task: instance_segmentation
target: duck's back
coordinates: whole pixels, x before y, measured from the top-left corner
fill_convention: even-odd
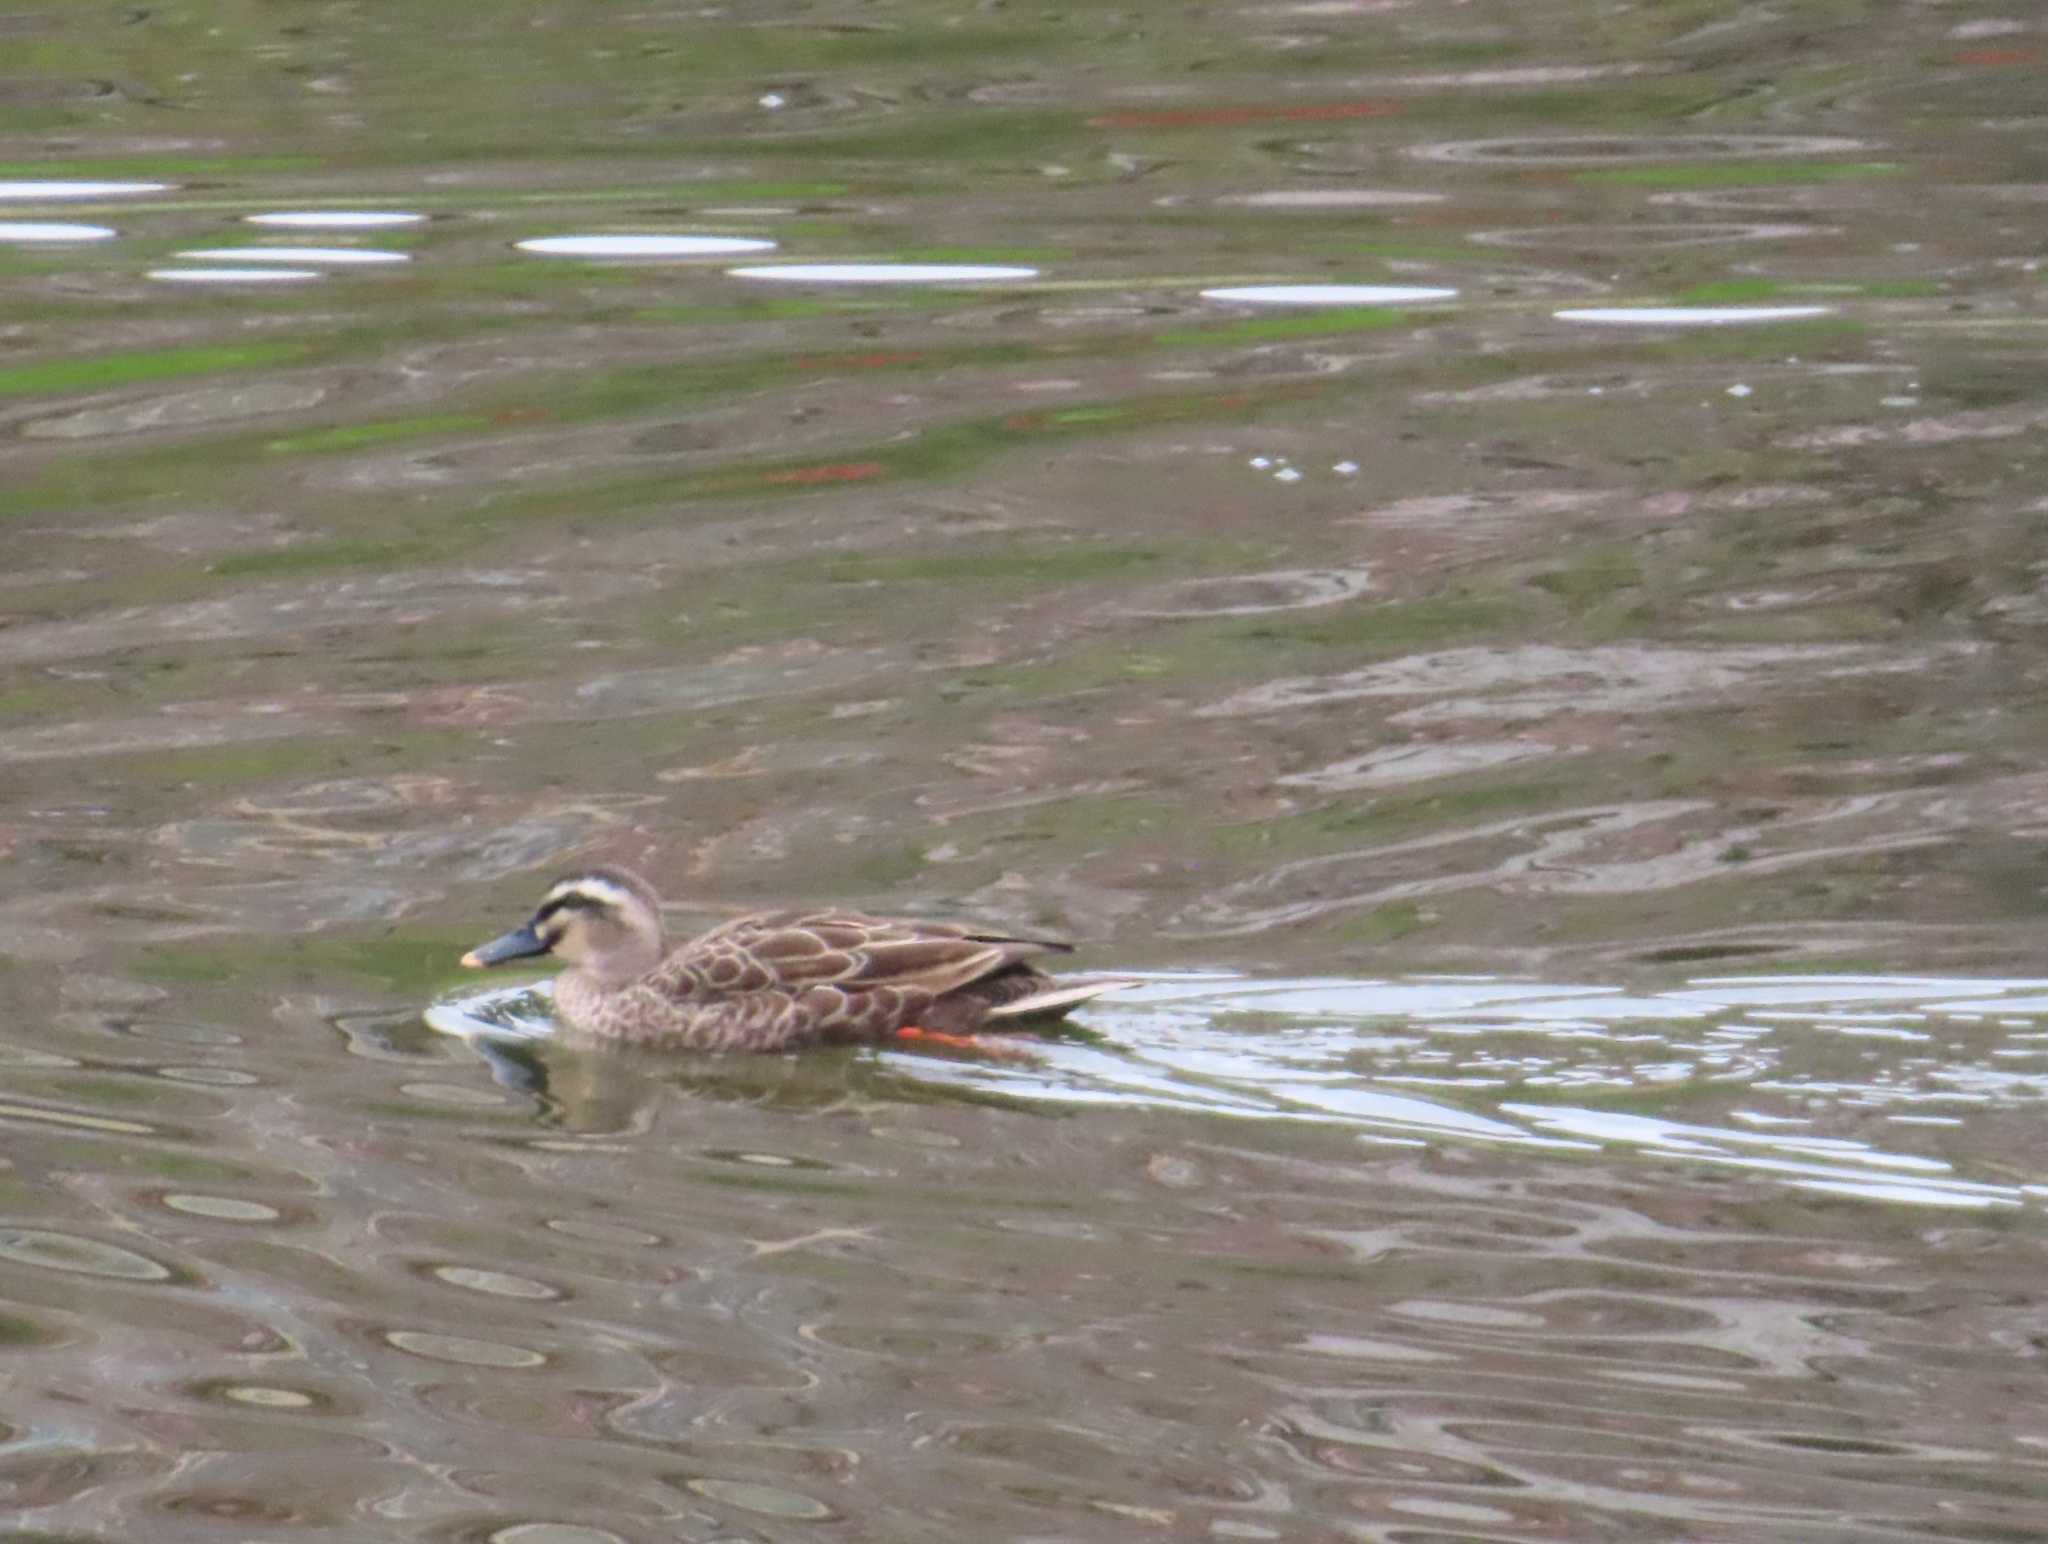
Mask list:
[[[1027,962],[1072,946],[1051,940],[1008,937],[955,923],[885,918],[840,909],[792,909],[737,917],[678,947],[647,977],[612,991],[562,982],[557,1003],[574,1027],[609,1038],[709,1050],[780,1050],[820,1043],[880,1040],[911,1024],[963,1034],[979,1027],[988,1015],[1041,994],[1053,983]]]

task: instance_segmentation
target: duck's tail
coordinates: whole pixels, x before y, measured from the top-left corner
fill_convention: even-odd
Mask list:
[[[991,1007],[985,1012],[988,1020],[1011,1020],[1045,1016],[1061,1016],[1074,1007],[1104,994],[1137,986],[1139,982],[1131,978],[1096,978],[1082,981],[1049,980],[1043,988]]]

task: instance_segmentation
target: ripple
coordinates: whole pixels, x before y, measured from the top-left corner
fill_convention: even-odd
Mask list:
[[[756,1150],[715,1148],[703,1150],[703,1156],[723,1162],[734,1162],[769,1168],[800,1169],[823,1171],[833,1169],[833,1165],[825,1161],[812,1158]]]
[[[1341,1358],[1348,1360],[1391,1361],[1408,1363],[1441,1362],[1453,1359],[1448,1353],[1429,1350],[1403,1342],[1329,1333],[1310,1332],[1303,1335],[1295,1347],[1304,1355]]]
[[[171,429],[187,429],[269,415],[306,410],[326,400],[328,388],[311,382],[258,381],[241,384],[210,386],[99,407],[29,422],[18,431],[28,439],[79,439]]]
[[[1760,214],[1801,214],[1831,211],[1860,197],[1855,184],[1826,183],[1806,185],[1765,183],[1761,185],[1680,189],[1654,194],[1648,200],[1653,206],[1692,209],[1723,215]]]
[[[1029,267],[990,265],[910,263],[840,263],[836,264],[781,264],[728,269],[730,276],[756,280],[827,284],[925,284],[1021,281],[1039,277],[1040,270]]]
[[[1161,975],[1088,1010],[1116,1053],[1080,1041],[1040,1042],[1030,1063],[985,1065],[916,1059],[905,1075],[1008,1099],[1197,1110],[1246,1118],[1326,1121],[1357,1128],[1363,1141],[1414,1146],[1449,1141],[1552,1150],[1634,1149],[1644,1156],[1750,1170],[1802,1190],[1904,1204],[1982,1209],[2027,1204],[2031,1190],[1959,1176],[1945,1160],[1814,1133],[1809,1098],[1866,1109],[2038,1097],[2038,1080],[1999,1061],[2014,1045],[1986,1044],[1977,1059],[1872,1071],[1860,1085],[1839,1083],[1827,1044],[1887,1035],[1921,1045],[1935,1037],[1911,1023],[1941,1013],[2023,1027],[2048,1009],[2040,980],[1825,976],[1707,977],[1656,995],[1599,986],[1461,978],[1376,982]],[[1588,884],[1613,863],[1634,864],[1644,831],[1687,818],[1689,805],[1571,811],[1536,830],[1508,821],[1470,875],[1444,877],[1442,856],[1428,843],[1293,861],[1254,881],[1224,887],[1197,921],[1205,932],[1255,930],[1272,920],[1489,879],[1500,872],[1569,874]],[[1752,1129],[1681,1123],[1574,1105],[1560,1096],[1663,1089],[1704,1080],[1748,1092],[1729,1119]],[[807,1325],[804,1338],[880,1356],[970,1351],[944,1327]],[[1403,746],[1295,777],[1304,786],[1401,780]],[[1559,752],[1535,739],[1494,742],[1496,763]],[[757,1149],[704,1149],[705,1156],[786,1168],[786,1156]],[[1824,1030],[1789,1042],[1774,1026],[1779,1019]],[[1572,686],[1580,700],[1597,690],[1582,668]],[[1768,651],[1739,656],[1747,666],[1784,658]],[[1923,1128],[1888,1126],[1902,1140]]]
[[[1501,1509],[1431,1497],[1390,1497],[1385,1503],[1390,1509],[1414,1515],[1464,1523],[1502,1525],[1517,1522],[1517,1515]]]
[[[1444,193],[1405,190],[1345,189],[1297,189],[1223,195],[1214,200],[1220,205],[1267,209],[1323,210],[1413,206],[1443,202],[1447,197]]]
[[[413,808],[436,808],[450,803],[457,795],[456,785],[448,778],[403,773],[388,779],[366,777],[327,779],[277,792],[237,800],[234,807],[238,814],[271,817],[291,826],[314,817],[391,815]]]
[[[254,1086],[261,1081],[256,1074],[229,1068],[205,1066],[165,1066],[157,1069],[157,1075],[167,1080],[198,1085],[230,1087]]]
[[[1543,1327],[1545,1319],[1539,1314],[1476,1303],[1421,1299],[1395,1303],[1388,1306],[1387,1311],[1404,1317],[1430,1322],[1491,1329],[1534,1329]]]
[[[622,1536],[594,1527],[550,1521],[529,1521],[511,1525],[495,1530],[487,1536],[487,1544],[628,1544]]]
[[[1811,238],[1838,234],[1838,227],[1807,224],[1755,222],[1672,222],[1558,224],[1470,231],[1465,239],[1479,245],[1611,252],[1667,249],[1748,241],[1776,241]]]
[[[271,1411],[296,1411],[331,1408],[332,1401],[325,1395],[289,1386],[234,1382],[215,1380],[191,1386],[190,1392],[197,1398],[224,1401],[235,1405]]]
[[[1579,162],[1605,164],[1746,158],[1768,158],[1839,154],[1868,149],[1868,141],[1845,136],[1720,134],[1656,136],[1573,136],[1480,139],[1411,146],[1406,153],[1420,159],[1444,162],[1476,162],[1496,164]]]
[[[315,1406],[316,1399],[303,1391],[278,1386],[238,1385],[221,1389],[221,1397],[231,1401],[270,1410],[308,1409]]]
[[[593,1436],[600,1426],[610,1427],[610,1416],[631,1397],[612,1391],[555,1386],[537,1379],[525,1379],[514,1385],[502,1379],[467,1373],[444,1382],[426,1384],[415,1391],[421,1405],[443,1421],[466,1426],[482,1425],[501,1431],[517,1430],[531,1435],[578,1439]]]
[[[96,225],[55,222],[14,222],[0,221],[0,243],[74,243],[106,240],[116,235],[115,229]]]
[[[1458,295],[1457,289],[1440,287],[1326,283],[1243,286],[1207,289],[1200,292],[1204,299],[1237,303],[1297,306],[1355,306],[1388,305],[1451,299]]]
[[[148,272],[147,277],[161,282],[199,284],[264,284],[318,279],[323,275],[310,269],[279,268],[219,267],[218,268],[154,269]]]
[[[539,255],[620,259],[643,258],[652,259],[740,255],[772,251],[779,245],[770,239],[696,235],[634,234],[594,234],[531,238],[514,242],[515,248]]]
[[[557,1233],[589,1242],[644,1247],[654,1246],[664,1242],[659,1235],[623,1225],[577,1218],[558,1218],[545,1221],[544,1226]]]
[[[878,1123],[869,1127],[869,1135],[881,1140],[915,1147],[943,1149],[958,1149],[964,1145],[960,1138],[950,1133],[891,1124]]]
[[[1415,781],[1432,780],[1564,754],[1558,747],[1531,738],[1493,741],[1457,740],[1440,744],[1427,742],[1389,745],[1312,770],[1276,777],[1275,786],[1312,788],[1327,792],[1394,786]]]
[[[401,1085],[400,1092],[424,1102],[447,1106],[476,1108],[502,1106],[505,1102],[505,1095],[490,1089],[465,1085],[420,1081]]]
[[[20,1228],[0,1228],[0,1257],[16,1263],[60,1271],[132,1281],[160,1281],[172,1278],[171,1269],[141,1254],[95,1240],[47,1230]]]
[[[402,264],[411,261],[410,255],[402,252],[365,248],[282,247],[244,246],[185,250],[174,254],[180,258],[213,263],[310,264],[333,266]]]
[[[942,1358],[988,1354],[1007,1349],[1013,1342],[991,1332],[953,1329],[928,1323],[901,1324],[827,1324],[806,1326],[802,1332],[805,1339],[847,1350],[888,1357]]]
[[[121,1135],[153,1136],[158,1134],[155,1128],[143,1123],[81,1113],[6,1102],[0,1104],[0,1118]]]
[[[274,1526],[331,1523],[334,1519],[277,1499],[272,1495],[260,1496],[208,1490],[170,1494],[157,1499],[154,1504],[163,1511],[182,1516],[194,1516],[234,1524],[260,1524]]]
[[[395,211],[306,210],[266,212],[244,216],[247,223],[270,227],[317,229],[378,229],[422,223],[428,217],[418,213]]]
[[[1693,1392],[1741,1394],[1749,1387],[1743,1380],[1625,1368],[1602,1368],[1597,1370],[1597,1376],[1617,1382]]]
[[[1939,1159],[1883,1152],[1854,1141],[1691,1125],[1617,1111],[1506,1104],[1501,1109],[1544,1129],[1616,1143],[1638,1145],[1651,1152],[1691,1159],[1710,1158],[1723,1165],[1776,1173],[1803,1190],[1922,1205],[1973,1208],[2021,1205],[2022,1193],[2014,1186],[1975,1183],[1951,1177],[1948,1164]]]
[[[818,1380],[814,1375],[784,1359],[763,1355],[755,1359],[728,1352],[683,1349],[658,1352],[651,1358],[663,1373],[683,1386],[693,1388],[742,1389],[800,1391],[814,1387]]]
[[[1287,570],[1184,581],[1156,589],[1117,610],[1129,616],[1163,619],[1253,615],[1326,606],[1348,601],[1366,590],[1370,573],[1366,566],[1310,570]]]
[[[1888,1151],[1868,1141],[1819,1132],[1809,1099],[1858,1109],[2038,1098],[2036,1082],[2001,1070],[1996,1040],[1980,1046],[1976,1063],[1921,1063],[1840,1083],[1828,1035],[1781,1035],[1765,1017],[1835,1018],[1862,1002],[1847,1032],[1884,1031],[1883,1016],[1924,1019],[1959,1003],[2012,1025],[2015,1013],[2048,1013],[2038,980],[1882,977],[1705,978],[1662,994],[1472,977],[1391,982],[1277,981],[1157,976],[1089,1009],[1090,1024],[1118,1049],[1113,1056],[1083,1042],[1040,1043],[1030,1064],[921,1063],[920,1080],[963,1085],[1013,1099],[1197,1109],[1244,1118],[1320,1119],[1357,1127],[1367,1141],[1574,1145],[1751,1171],[1804,1191],[1923,1206],[1984,1209],[2029,1204],[2027,1187],[1968,1179],[1940,1155]],[[1750,1091],[1727,1125],[1691,1124],[1565,1101],[1566,1090],[1650,1090],[1702,1080]],[[1567,1319],[1613,1329],[1613,1305],[1588,1299],[1556,1308]],[[808,1335],[839,1345],[851,1332],[820,1327]],[[1377,879],[1401,878],[1375,856]],[[1884,1128],[1902,1140],[1923,1127]]]
[[[241,1045],[244,1039],[240,1034],[218,1026],[157,1018],[133,1018],[110,1021],[108,1027],[116,1033],[140,1039],[181,1045],[220,1047]]]
[[[691,1490],[710,1499],[751,1512],[794,1520],[823,1520],[834,1515],[829,1507],[804,1494],[759,1483],[713,1478],[697,1478],[687,1482]]]
[[[279,1209],[263,1203],[234,1198],[188,1193],[167,1193],[161,1197],[162,1204],[179,1212],[222,1220],[249,1222],[277,1221],[282,1215]]]
[[[748,652],[712,667],[656,666],[594,676],[575,687],[569,712],[590,718],[672,713],[840,687],[889,672],[909,656],[907,651],[887,647],[832,649],[806,647],[798,651]]]
[[[1350,1478],[1368,1478],[1383,1482],[1428,1483],[1474,1487],[1510,1487],[1518,1482],[1509,1474],[1482,1464],[1377,1441],[1369,1442],[1343,1427],[1313,1421],[1313,1431],[1290,1431],[1281,1439],[1306,1461],[1321,1469]]]
[[[107,197],[121,197],[169,191],[173,184],[148,182],[46,180],[11,180],[0,180],[0,201],[39,201],[86,200]]]
[[[560,1290],[545,1283],[504,1272],[468,1266],[444,1265],[433,1268],[431,1274],[436,1278],[458,1287],[494,1296],[536,1300],[558,1299],[564,1295]]]
[[[398,1330],[386,1332],[384,1339],[394,1347],[428,1359],[472,1366],[506,1369],[524,1369],[545,1365],[547,1358],[543,1353],[509,1343],[433,1332]]]
[[[1772,680],[1802,679],[1813,682],[1914,668],[1903,655],[1894,660],[1855,646],[1827,645],[1701,649],[1634,647],[1572,649],[1542,644],[1513,648],[1463,648],[1408,656],[1333,676],[1278,679],[1255,685],[1195,710],[1196,717],[1226,717],[1315,708],[1359,697],[1417,697],[1433,704],[1425,719],[1399,718],[1401,725],[1475,718],[1532,719],[1568,709],[1584,712],[1665,712],[1685,703],[1706,700],[1733,687],[1767,688]]]
[[[1714,326],[1807,319],[1831,313],[1835,308],[1823,305],[1791,305],[1785,306],[1668,307],[1655,306],[1561,310],[1553,313],[1558,320],[1613,325],[1674,326]]]

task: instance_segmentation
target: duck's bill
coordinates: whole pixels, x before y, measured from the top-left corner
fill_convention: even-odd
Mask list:
[[[466,953],[461,960],[462,965],[473,968],[493,966],[510,960],[541,955],[548,952],[550,945],[539,937],[530,924],[507,933]]]

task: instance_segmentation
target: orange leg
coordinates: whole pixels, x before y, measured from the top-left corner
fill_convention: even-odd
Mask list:
[[[1017,1047],[980,1037],[927,1029],[917,1025],[905,1025],[895,1032],[897,1039],[914,1045],[972,1052],[997,1059],[1014,1060],[1032,1060],[1030,1053]]]

